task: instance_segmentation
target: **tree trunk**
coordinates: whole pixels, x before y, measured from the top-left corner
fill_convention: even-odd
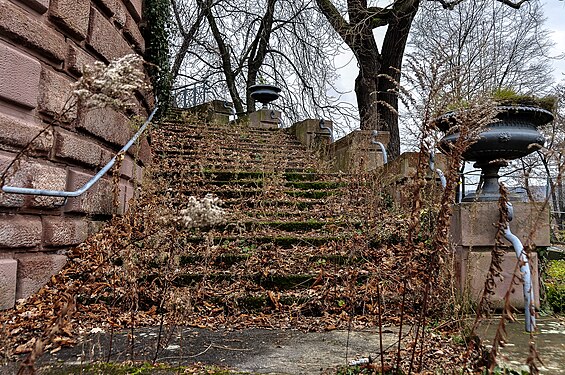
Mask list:
[[[372,130],[374,129],[383,130],[379,128],[379,115],[377,103],[377,81],[375,78],[375,64],[364,60],[359,60],[359,73],[355,81],[355,90],[360,119],[360,128],[363,130]]]
[[[389,23],[383,44],[382,51],[382,66],[378,83],[378,96],[377,100],[386,104],[379,103],[378,107],[380,120],[384,122],[384,126],[390,133],[390,140],[388,150],[391,158],[394,159],[400,155],[400,142],[398,110],[398,85],[400,84],[402,61],[412,22],[419,6],[419,1],[415,1],[404,13],[400,14]]]

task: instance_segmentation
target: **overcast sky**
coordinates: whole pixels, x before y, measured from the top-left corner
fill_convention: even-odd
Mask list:
[[[555,43],[553,54],[557,55],[565,55],[565,1],[553,0],[543,0],[544,6],[544,12],[547,18],[546,25],[547,28],[552,31],[552,38]],[[562,59],[558,61],[554,61],[554,75],[557,81],[565,80],[565,60]]]

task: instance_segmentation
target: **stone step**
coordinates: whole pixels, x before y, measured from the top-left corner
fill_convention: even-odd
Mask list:
[[[241,252],[237,253],[225,253],[214,256],[208,256],[196,254],[179,255],[179,264],[182,266],[186,266],[196,264],[209,264],[217,267],[228,268],[236,264],[248,262],[253,255],[248,252]],[[362,257],[352,257],[348,255],[332,254],[320,254],[318,255],[310,255],[302,257],[305,264],[310,264],[313,266],[321,266],[327,264],[342,266],[362,263],[367,261]],[[155,268],[162,266],[155,264]]]
[[[280,135],[286,137],[291,135],[284,130],[277,128],[254,128],[246,125],[236,124],[195,124],[187,123],[181,119],[177,121],[165,121],[160,123],[157,130],[162,130],[174,132],[179,132],[190,131],[196,133],[216,135],[226,134],[224,135],[237,134],[260,134],[274,136],[278,136]]]
[[[154,164],[160,169],[171,169],[180,170],[180,169],[198,172],[209,170],[227,169],[231,166],[233,171],[237,171],[243,168],[249,171],[260,173],[278,173],[285,172],[308,173],[315,173],[315,169],[310,161],[302,160],[298,161],[292,160],[281,163],[274,160],[267,164],[264,160],[249,160],[237,159],[226,157],[217,157],[195,160],[192,155],[185,155],[179,154],[170,159],[165,155],[154,154]]]
[[[258,273],[242,275],[234,275],[230,273],[210,273],[206,274],[200,273],[182,273],[175,277],[173,284],[178,287],[185,287],[194,285],[204,281],[208,283],[223,283],[221,282],[233,283],[239,281],[243,281],[247,283],[252,283],[256,287],[264,289],[269,289],[278,291],[311,289],[316,283],[320,277],[320,272],[315,273],[293,274],[266,274],[258,272]],[[336,286],[345,285],[350,286],[353,280],[341,278],[339,274],[324,273],[322,277],[326,281],[331,280]],[[356,278],[353,282],[356,284],[363,284],[368,280],[370,276],[365,274]]]
[[[188,165],[186,169],[175,168],[171,171],[160,168],[154,175],[154,177],[164,178],[173,177],[182,174],[185,176],[191,174],[204,177],[212,181],[235,181],[242,180],[281,179],[288,182],[296,182],[300,181],[307,182],[327,182],[336,181],[337,184],[341,180],[342,175],[336,174],[324,174],[308,172],[294,171],[278,172],[243,170],[212,170],[208,169],[204,170],[197,168]]]
[[[194,245],[207,244],[215,246],[233,244],[243,245],[247,246],[268,244],[279,247],[283,249],[291,249],[296,246],[317,247],[344,240],[350,236],[345,234],[337,235],[317,235],[319,236],[291,235],[286,236],[276,235],[263,235],[246,233],[245,235],[238,236],[222,235],[214,236],[211,240],[205,236],[193,235],[195,236],[186,236],[179,240],[179,245]]]
[[[330,216],[325,219],[320,218],[303,221],[293,220],[293,217],[286,220],[248,220],[251,218],[245,218],[242,220],[221,225],[216,227],[217,230],[222,232],[235,231],[244,231],[250,233],[260,233],[267,230],[276,230],[280,235],[280,232],[289,232],[296,233],[325,230],[325,233],[334,232],[341,230],[348,224],[352,230],[362,227],[360,222],[352,223],[347,223],[334,220]]]
[[[236,158],[239,159],[254,159],[252,160],[277,157],[282,161],[311,161],[310,157],[301,148],[287,148],[274,145],[262,146],[253,145],[248,148],[236,146],[227,145],[213,148],[201,149],[192,146],[184,148],[180,147],[154,147],[155,154],[171,156],[180,155],[190,155],[197,159],[201,157],[209,158],[215,156]]]
[[[249,152],[262,152],[275,153],[288,152],[291,154],[304,154],[308,152],[300,145],[290,144],[286,143],[283,145],[268,141],[270,142],[243,142],[239,143],[235,142],[223,142],[214,147],[213,149],[209,146],[204,150],[208,152],[212,150],[216,152],[220,150],[238,151],[242,153]],[[192,142],[172,141],[174,142],[168,142],[166,146],[160,147],[155,147],[155,151],[170,152],[192,150],[198,152],[198,149],[194,150],[194,146]]]
[[[282,190],[272,191],[256,188],[247,188],[235,189],[231,187],[227,188],[224,186],[208,186],[184,188],[183,187],[177,188],[172,187],[166,190],[157,193],[162,195],[167,194],[172,198],[183,199],[187,196],[204,196],[207,194],[212,194],[223,200],[230,198],[259,198],[266,195],[270,200],[275,193],[278,196],[285,196],[298,198],[319,199],[327,198],[338,194],[340,190],[336,189],[332,190]]]
[[[173,187],[191,185],[199,187],[229,187],[230,189],[243,188],[260,188],[264,187],[277,188],[282,190],[286,190],[290,188],[300,190],[331,190],[346,187],[345,183],[329,181],[281,181],[280,183],[262,179],[254,179],[246,180],[242,179],[232,180],[204,180],[194,179],[186,181],[191,175],[173,172],[170,172],[159,176],[169,180],[168,186]]]
[[[283,141],[288,144],[301,146],[302,144],[293,136],[283,133],[264,132],[253,130],[230,133],[209,131],[204,131],[198,128],[167,128],[153,133],[155,138],[169,139],[167,140],[182,142],[183,140],[198,141],[206,140],[204,141],[214,140],[221,137],[222,141],[258,143],[263,143],[279,141]]]

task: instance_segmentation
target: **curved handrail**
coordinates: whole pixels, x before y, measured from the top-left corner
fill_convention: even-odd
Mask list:
[[[78,190],[69,192],[69,191],[50,190],[27,188],[8,186],[3,186],[1,190],[5,193],[15,194],[34,195],[58,197],[62,197],[66,198],[73,197],[77,197],[83,194],[88,190],[105,174],[113,167],[119,155],[127,152],[132,145],[136,142],[139,137],[145,130],[159,108],[156,106],[140,129],[135,134],[109,162],[94,176]]]
[[[520,270],[523,275],[523,291],[525,306],[525,328],[526,332],[530,332],[535,331],[535,313],[533,305],[534,297],[534,290],[532,284],[532,280],[530,268],[527,255],[524,251],[523,245],[517,236],[512,233],[510,229],[509,221],[512,221],[514,215],[512,203],[507,202],[508,218],[508,222],[505,223],[504,236],[507,240],[511,242],[516,254],[517,259],[520,263]]]
[[[332,131],[332,129],[326,126],[325,127],[325,123],[324,119],[320,119],[319,125],[320,129],[328,131],[330,136],[330,140],[333,144],[334,141],[333,129]]]
[[[226,100],[223,104],[224,108],[229,109],[234,117],[234,122],[238,118],[236,110],[234,105],[230,103]]]
[[[383,143],[380,142],[375,139],[378,135],[378,131],[377,130],[373,130],[372,132],[371,143],[374,144],[378,145],[380,147],[383,157],[383,165],[388,163],[388,155],[385,147]]]
[[[433,150],[430,152],[429,163],[429,167],[433,173],[434,171],[438,176],[440,180],[442,187],[445,188],[447,183],[446,178],[442,170],[438,168],[436,170],[435,165],[435,153]]]

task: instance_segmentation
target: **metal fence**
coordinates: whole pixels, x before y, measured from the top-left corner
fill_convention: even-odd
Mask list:
[[[207,98],[210,94],[210,88],[207,82],[201,82],[177,88],[173,90],[174,106],[178,108],[190,108],[206,102]]]

